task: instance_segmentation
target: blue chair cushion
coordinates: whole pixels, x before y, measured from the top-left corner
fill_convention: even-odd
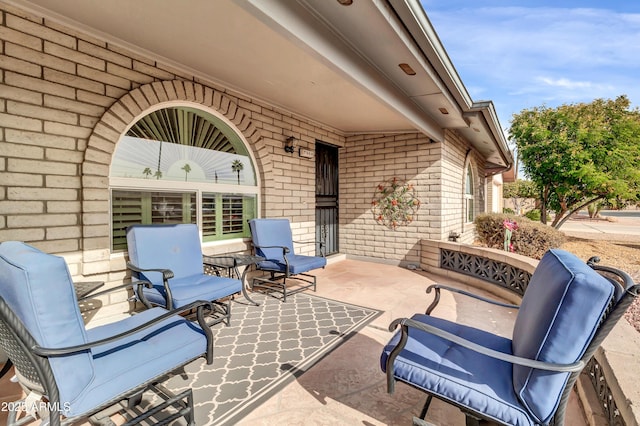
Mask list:
[[[250,224],[252,236],[252,240],[256,248],[256,254],[260,256],[265,257],[266,261],[258,262],[258,267],[264,270],[286,272],[286,265],[282,247],[287,247],[290,251],[285,255],[289,264],[289,273],[294,275],[325,267],[326,265],[326,258],[318,256],[314,256],[296,255],[294,251],[291,227],[288,219],[251,219]]]
[[[423,390],[437,395],[441,398],[483,412],[487,417],[512,425],[535,425],[513,390],[512,364],[483,355],[421,330],[410,329],[408,342],[396,359],[394,365],[394,377]],[[479,329],[423,314],[416,314],[411,318],[416,321],[434,326],[484,346],[507,354],[511,354],[511,340],[487,332]],[[396,345],[401,335],[398,331],[384,349],[381,358],[381,369],[386,372],[386,362],[390,352]]]
[[[239,280],[234,279],[203,274],[197,274],[180,278],[174,278],[169,281],[172,294],[173,303],[175,307],[181,307],[198,300],[208,301],[212,301],[226,297],[232,294],[241,292],[242,288]],[[152,303],[158,305],[165,305],[165,290],[164,285],[154,285],[153,288],[145,288],[143,291],[146,298]]]
[[[87,414],[99,405],[110,401],[128,391],[173,370],[177,367],[204,354],[207,346],[206,337],[198,325],[176,315],[131,336],[75,354],[48,358],[59,393],[61,408],[64,414],[69,417]],[[64,258],[42,252],[21,242],[3,242],[0,247],[0,295],[16,314],[39,345],[46,348],[56,348],[78,345],[112,336],[129,330],[167,312],[161,308],[153,308],[117,322],[86,330],[77,303],[73,286]]]
[[[262,248],[259,246],[269,246],[288,247],[290,255],[294,253],[292,233],[289,220],[287,219],[253,219],[249,221],[253,242],[256,246],[256,254],[272,261],[283,261],[283,252],[282,248]]]
[[[0,294],[40,346],[47,348],[65,347],[83,344],[87,342],[84,323],[78,307],[73,284],[64,258],[45,253],[22,242],[8,241],[0,244]],[[91,384],[93,367],[89,352],[85,351],[74,355],[50,358],[50,365],[57,382],[60,394],[67,397],[61,401],[72,401],[76,395]]]
[[[127,242],[130,261],[135,265],[144,269],[170,269],[174,274],[174,278],[168,279],[172,294],[173,307],[178,308],[198,300],[213,301],[240,292],[242,288],[240,280],[208,275],[204,274],[203,259],[198,228],[195,224],[178,224],[174,225],[133,225],[127,229]],[[158,272],[146,272],[138,274],[138,279],[150,281],[154,287],[150,289],[143,289],[144,295],[152,304],[165,305],[166,297],[162,274]]]
[[[572,363],[580,359],[591,341],[610,302],[614,296],[614,288],[611,283],[574,255],[566,251],[553,249],[545,254],[534,272],[523,298],[514,327],[512,344],[514,354],[523,357],[561,364]],[[523,404],[540,423],[546,423],[554,413],[558,405],[561,392],[568,378],[569,373],[554,373],[514,365],[513,372],[514,390]]]
[[[137,386],[174,370],[178,365],[182,365],[202,355],[206,349],[206,337],[198,325],[183,318],[175,316],[119,341],[92,348],[91,354],[94,367],[92,381],[75,395],[60,394],[61,401],[71,402],[66,407],[65,415],[70,416],[85,414],[97,406]],[[116,322],[87,330],[87,336],[91,342],[126,331],[144,323],[166,312],[164,308],[153,308]]]
[[[203,259],[198,227],[194,224],[163,225],[133,225],[127,228],[127,241],[129,258],[132,263],[140,268],[149,269],[159,268],[171,270],[176,278],[180,278],[204,272],[202,263]],[[163,281],[161,272],[145,272],[142,278],[149,281],[156,285],[162,285]]]
[[[294,275],[325,267],[327,263],[326,258],[317,256],[293,255],[286,255],[289,262],[289,272]],[[284,262],[268,261],[259,262],[258,265],[259,269],[286,272],[286,265]]]

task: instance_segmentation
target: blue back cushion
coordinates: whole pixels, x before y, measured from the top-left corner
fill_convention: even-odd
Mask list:
[[[572,363],[580,359],[593,337],[614,293],[614,288],[611,283],[571,253],[561,250],[550,250],[544,255],[534,273],[526,290],[514,327],[512,343],[513,353],[518,356],[561,364]],[[520,400],[541,423],[545,423],[555,411],[564,386],[568,377],[568,373],[558,373],[540,370],[514,365],[513,370],[514,389]]]
[[[83,320],[79,310],[73,285],[65,260],[61,257],[48,254],[21,242],[9,241],[0,244],[0,294],[18,317],[39,345],[48,348],[71,346],[86,343],[87,339]],[[49,358],[62,401],[72,401],[90,381],[93,376],[93,365],[88,351],[73,355]]]
[[[197,224],[176,224],[174,225],[132,225],[127,230],[127,239],[129,259],[135,265],[141,268],[155,268],[170,269],[174,274],[176,278],[180,278],[203,273],[203,260],[200,239]],[[149,280],[155,285],[162,285],[162,274],[158,272],[147,272],[139,278]]]
[[[281,246],[289,248],[291,254],[294,254],[292,235],[289,219],[253,219],[249,221],[253,243],[257,246]],[[283,259],[283,252],[282,248],[257,248],[255,253],[268,259]]]

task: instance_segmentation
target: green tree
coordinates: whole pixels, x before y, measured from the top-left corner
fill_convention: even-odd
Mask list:
[[[147,178],[151,175],[153,174],[151,168],[147,167],[143,170],[143,174],[145,175],[145,178]]]
[[[515,211],[519,214],[524,204],[527,199],[537,199],[539,192],[537,186],[533,181],[519,179],[514,182],[508,182],[503,184],[503,198],[509,199],[512,201]]]
[[[546,209],[553,210],[556,214],[551,226],[558,228],[575,212],[597,201],[614,199],[637,201],[640,193],[640,113],[637,108],[631,109],[627,96],[621,96],[613,100],[597,99],[590,103],[566,104],[556,108],[540,107],[524,110],[514,115],[510,129],[510,136],[516,143],[524,172],[538,186],[541,205],[542,221],[546,224]]]

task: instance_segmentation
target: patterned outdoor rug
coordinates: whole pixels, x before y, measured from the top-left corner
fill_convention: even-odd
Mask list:
[[[208,366],[203,360],[198,360],[186,366],[187,377],[175,376],[166,382],[166,386],[176,393],[190,387],[193,391],[196,421],[197,426],[234,424],[296,377],[309,369],[317,362],[378,316],[380,311],[323,298],[307,293],[299,293],[288,297],[286,303],[265,295],[253,293],[252,296],[261,306],[248,305],[243,298],[232,304],[231,327],[220,323],[212,328],[214,335],[214,363]]]

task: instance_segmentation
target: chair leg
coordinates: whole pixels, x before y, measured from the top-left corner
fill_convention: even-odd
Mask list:
[[[287,291],[286,282],[286,275],[283,279],[283,303],[286,302]]]
[[[427,412],[432,401],[433,397],[432,395],[428,395],[428,396],[423,407],[420,415],[420,419],[424,420],[426,416]]]

